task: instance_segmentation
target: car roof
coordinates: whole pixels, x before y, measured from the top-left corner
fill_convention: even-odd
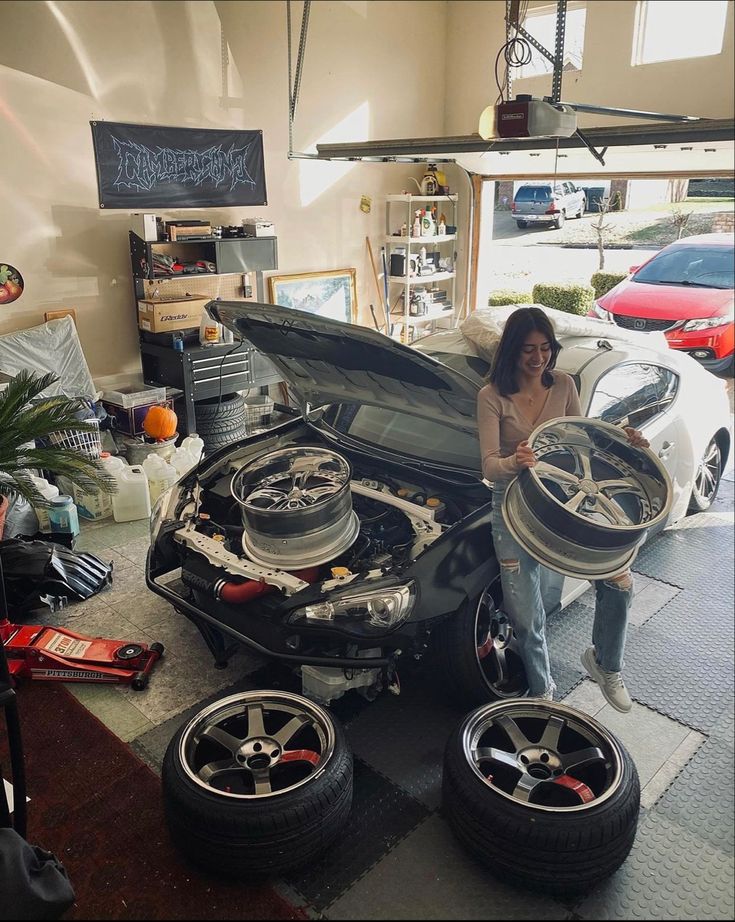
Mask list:
[[[668,249],[676,247],[699,246],[703,245],[728,247],[733,249],[734,241],[732,234],[722,233],[705,234],[695,235],[678,240],[668,245],[663,249]]]

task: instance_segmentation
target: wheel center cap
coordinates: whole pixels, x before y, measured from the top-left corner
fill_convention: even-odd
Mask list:
[[[596,482],[588,479],[583,479],[579,484],[579,489],[583,492],[589,495],[595,494],[599,492],[599,490]]]
[[[244,741],[236,753],[236,760],[241,763],[247,763],[250,767],[257,768],[265,767],[277,760],[281,753],[281,748],[276,741],[267,737],[255,737]]]

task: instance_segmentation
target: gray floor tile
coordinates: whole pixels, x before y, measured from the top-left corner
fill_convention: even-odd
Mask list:
[[[328,908],[325,918],[337,920],[394,919],[471,919],[484,920],[507,919],[568,919],[573,917],[562,904],[552,899],[509,887],[491,876],[487,870],[470,858],[455,839],[446,823],[435,815],[427,819],[379,862],[344,895]]]

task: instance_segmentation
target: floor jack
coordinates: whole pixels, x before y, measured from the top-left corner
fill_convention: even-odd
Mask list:
[[[10,676],[15,680],[30,679],[49,681],[86,682],[129,685],[135,690],[143,690],[147,685],[151,671],[164,652],[163,644],[155,643],[150,645],[81,635],[64,628],[44,625],[25,625],[12,623],[6,618],[0,618],[0,638],[7,658]]]

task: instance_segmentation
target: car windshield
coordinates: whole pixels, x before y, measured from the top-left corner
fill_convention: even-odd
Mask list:
[[[711,247],[683,246],[659,254],[632,276],[632,281],[656,284],[666,284],[721,289],[732,289],[734,285],[734,248],[725,246]]]
[[[547,201],[551,196],[551,188],[547,186],[532,187],[534,186],[522,186],[517,192],[515,198],[516,202],[523,201]]]
[[[480,449],[477,435],[464,432],[435,421],[399,412],[389,408],[360,404],[335,404],[328,408],[321,421],[334,431],[366,446],[368,450],[374,448],[434,465],[480,471]]]

